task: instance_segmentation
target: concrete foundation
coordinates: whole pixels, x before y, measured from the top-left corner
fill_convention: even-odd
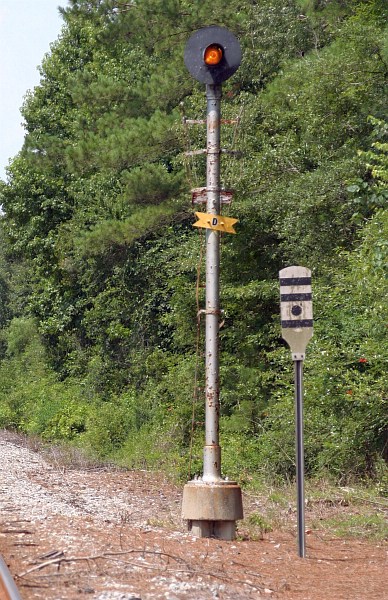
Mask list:
[[[236,527],[236,520],[243,519],[243,511],[241,490],[237,483],[227,481],[205,482],[200,480],[188,482],[183,488],[182,518],[188,522],[188,530],[198,537],[213,537],[218,539],[231,540],[235,539]]]
[[[206,538],[214,538],[229,541],[235,540],[236,535],[236,521],[193,521],[187,520],[188,527],[188,531],[197,537]]]

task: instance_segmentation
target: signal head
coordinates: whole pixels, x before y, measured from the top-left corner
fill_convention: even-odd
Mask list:
[[[185,47],[184,58],[185,63],[190,73],[194,78],[202,83],[209,84],[219,84],[231,77],[238,68],[241,62],[241,48],[239,42],[232,32],[225,28],[217,26],[210,26],[198,30],[191,35]]]

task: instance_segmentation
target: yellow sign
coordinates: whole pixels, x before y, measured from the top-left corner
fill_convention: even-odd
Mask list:
[[[236,234],[236,232],[233,227],[234,224],[238,222],[238,219],[231,218],[219,215],[196,212],[195,214],[199,220],[192,225],[196,227],[206,228],[223,232]]]

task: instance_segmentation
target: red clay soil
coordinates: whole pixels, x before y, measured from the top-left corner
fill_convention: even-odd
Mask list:
[[[144,600],[154,598],[218,598],[222,599],[271,597],[283,599],[346,600],[382,600],[387,597],[386,547],[358,541],[346,541],[310,535],[307,544],[307,559],[297,557],[295,539],[289,534],[274,531],[266,540],[223,542],[212,539],[195,539],[185,533],[136,529],[125,523],[120,525],[108,524],[103,529],[78,518],[69,520],[57,517],[49,520],[44,531],[31,528],[28,523],[14,523],[2,528],[1,550],[17,582],[23,599],[30,600],[37,598],[47,599],[112,598],[140,598]],[[68,540],[66,544],[64,534],[66,530]],[[9,533],[13,529],[21,533]]]
[[[232,542],[196,538],[187,532],[180,518],[182,489],[173,486],[155,473],[108,470],[61,470],[47,464],[28,449],[11,448],[2,441],[0,451],[3,466],[8,455],[10,461],[0,474],[0,550],[17,582],[23,600],[43,599],[48,600],[86,599],[101,600],[175,600],[246,599],[269,598],[288,600],[382,600],[388,598],[387,573],[387,546],[384,542],[373,543],[358,539],[346,540],[335,538],[326,531],[311,531],[307,536],[307,558],[298,558],[295,534],[295,514],[290,512],[289,523],[280,531],[273,531],[258,540],[247,539],[251,533],[245,524],[240,525],[240,539]],[[258,512],[257,502],[253,504],[251,497],[245,499],[245,513]],[[305,522],[313,522],[308,509]],[[338,509],[328,506],[325,511]]]

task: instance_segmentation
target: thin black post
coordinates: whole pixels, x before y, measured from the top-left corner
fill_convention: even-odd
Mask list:
[[[297,487],[297,510],[298,544],[299,556],[305,558],[305,512],[304,483],[304,450],[303,427],[303,360],[294,360],[295,382],[295,413],[296,435],[296,465]]]

